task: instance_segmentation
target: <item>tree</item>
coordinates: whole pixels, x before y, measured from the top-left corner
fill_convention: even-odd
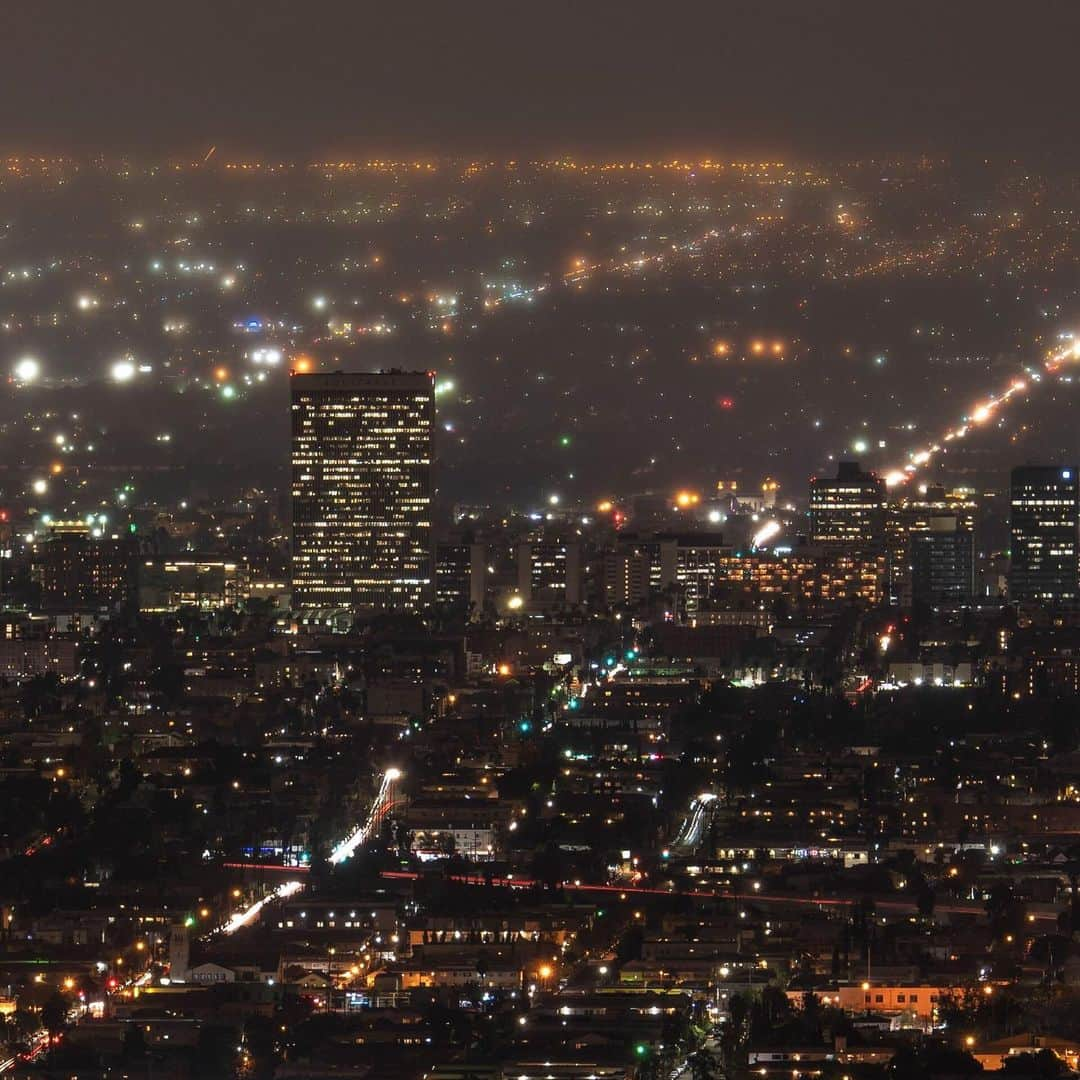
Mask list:
[[[1028,1077],[1034,1077],[1040,1080],[1052,1080],[1070,1073],[1067,1065],[1050,1050],[1044,1049],[1034,1053],[1024,1053],[1007,1056],[1003,1063],[1002,1070],[1009,1074],[1018,1074]]]
[[[129,1062],[142,1059],[146,1053],[146,1043],[144,1030],[141,1024],[137,1022],[127,1023],[124,1033],[122,1048],[124,1060]]]
[[[59,993],[53,993],[44,1003],[41,1010],[41,1022],[51,1037],[61,1033],[68,1024],[69,1004],[65,997]]]

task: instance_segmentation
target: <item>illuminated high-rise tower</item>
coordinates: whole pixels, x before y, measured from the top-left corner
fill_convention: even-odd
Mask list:
[[[883,547],[886,498],[885,482],[872,473],[863,472],[856,462],[840,461],[836,478],[812,478],[810,493],[810,538],[813,543],[837,544],[865,550]]]
[[[353,607],[361,611],[414,610],[426,606],[433,598],[431,511],[434,392],[432,373],[393,372],[292,375],[292,559],[294,604],[299,607]]]
[[[1009,577],[1009,596],[1011,600],[1052,602],[1075,601],[1080,595],[1078,576],[1078,542],[1080,538],[1080,473],[1075,466],[1022,466],[1013,469],[1011,475],[1011,561]]]

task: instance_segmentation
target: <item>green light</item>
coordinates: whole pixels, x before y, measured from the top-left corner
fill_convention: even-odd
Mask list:
[[[128,527],[129,533],[134,534],[137,532],[137,523],[131,522]]]
[[[523,733],[528,733],[531,729],[531,723],[526,720],[522,720],[519,724],[519,730]]]
[[[195,925],[195,920],[193,916],[189,916],[185,918],[184,925],[185,927],[189,928]]]
[[[638,1043],[635,1047],[635,1053],[640,1057],[645,1056],[647,1052],[647,1045]]]
[[[235,389],[231,385],[227,385],[222,388],[221,394],[224,398],[229,399],[233,398],[235,395]]]
[[[560,446],[564,447],[569,447],[571,444],[571,437],[568,435],[564,435],[560,437],[559,442]]]

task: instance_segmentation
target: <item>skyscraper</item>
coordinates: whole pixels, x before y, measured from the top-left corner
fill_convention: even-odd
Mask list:
[[[393,372],[292,375],[292,556],[294,603],[301,608],[350,606],[362,611],[415,610],[431,602],[433,589],[431,517],[434,390],[432,373]]]
[[[1020,466],[1011,472],[1011,539],[1009,585],[1009,598],[1020,601],[1070,601],[1078,598],[1078,539],[1080,535],[1080,492],[1077,467],[1043,466]]]
[[[812,478],[810,494],[810,538],[813,543],[841,544],[860,549],[869,549],[883,546],[886,499],[885,481],[871,473],[864,472],[857,462],[841,461],[835,478]]]

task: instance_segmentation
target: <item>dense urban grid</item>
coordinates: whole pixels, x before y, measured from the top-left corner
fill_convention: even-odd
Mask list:
[[[831,161],[647,156],[318,160],[231,155],[210,146],[193,158],[10,156],[0,167],[0,677],[0,1074],[79,1077],[419,1080],[894,1080],[993,1071],[1045,1080],[1080,1070],[1080,454],[1075,416],[1080,341],[1080,209],[1076,181],[1006,159],[960,165],[930,157]]]

